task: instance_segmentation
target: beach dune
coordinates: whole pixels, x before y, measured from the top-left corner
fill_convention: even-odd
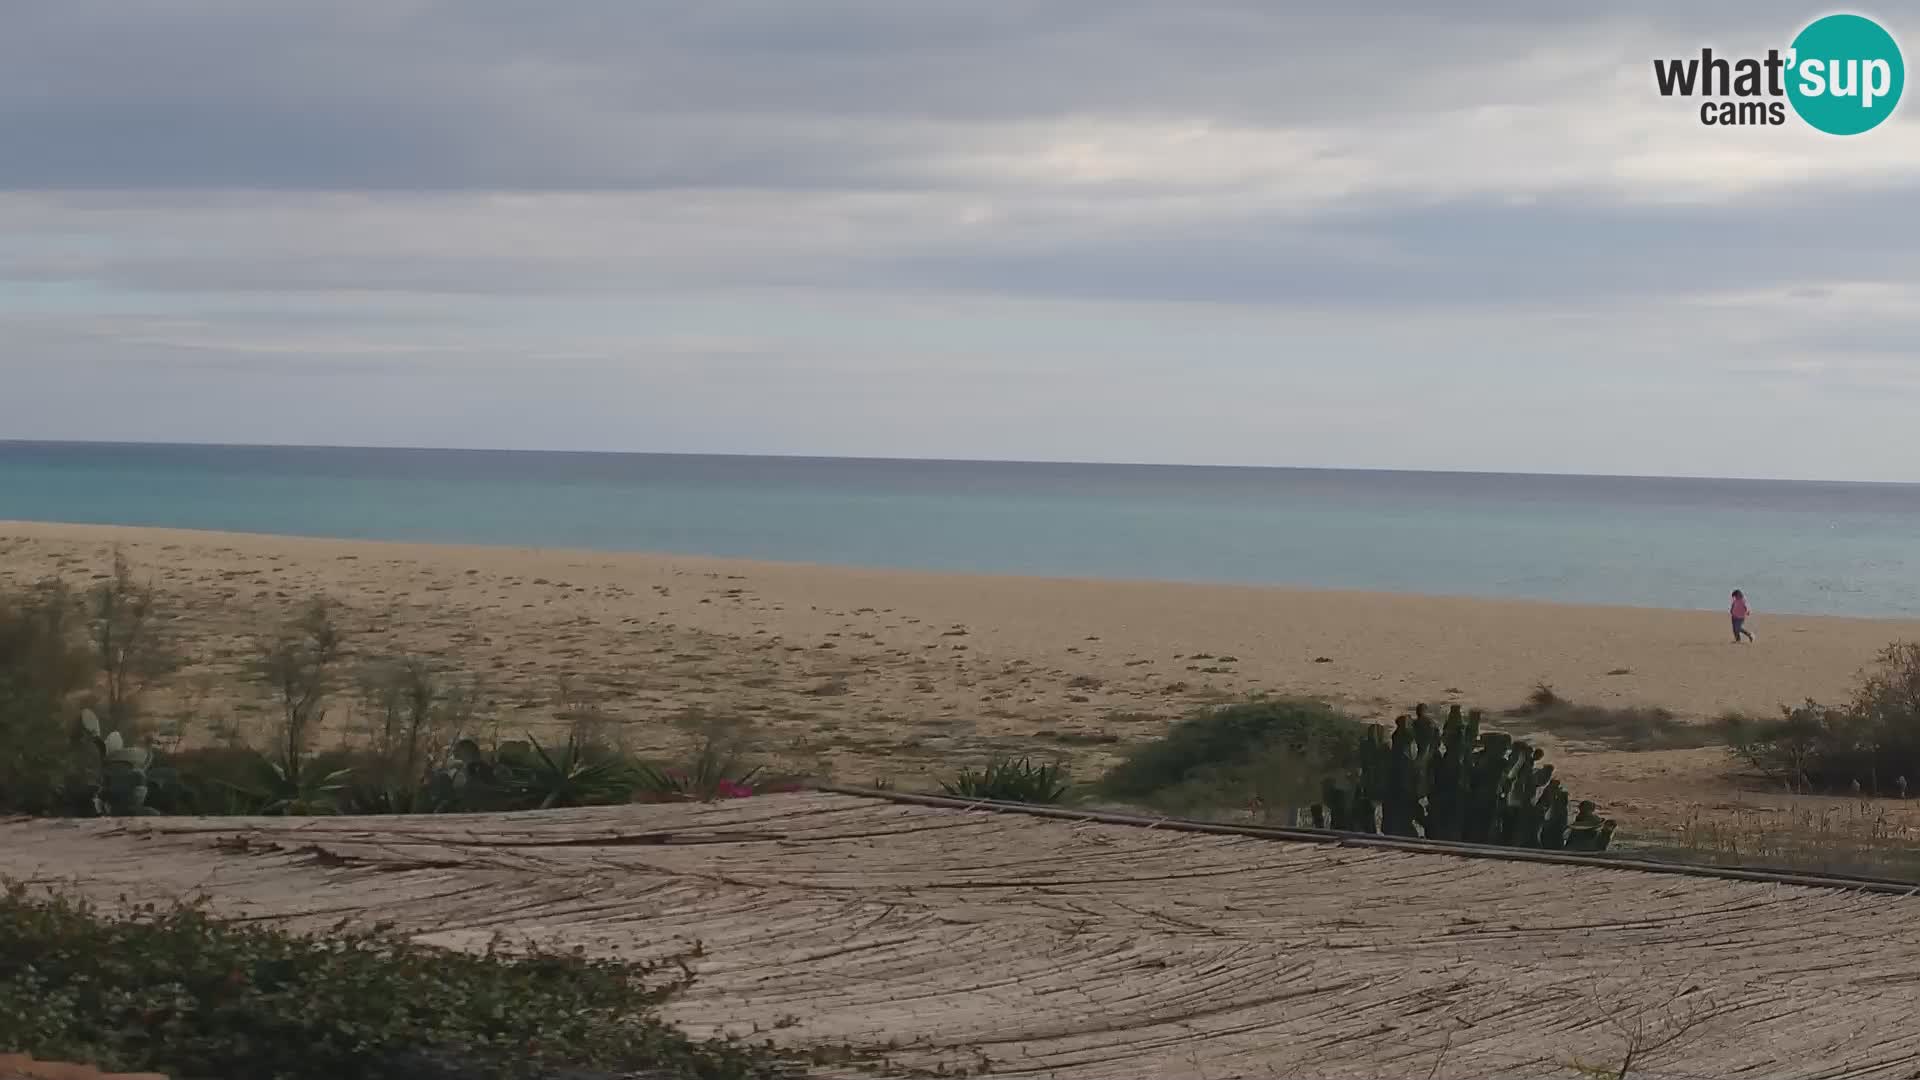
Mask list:
[[[357,661],[404,652],[485,678],[503,730],[548,728],[562,707],[594,709],[638,748],[672,745],[705,720],[750,719],[768,747],[851,782],[887,777],[907,784],[996,752],[1054,753],[1090,769],[1201,704],[1259,693],[1322,697],[1384,719],[1420,700],[1509,708],[1542,682],[1577,702],[1662,706],[1695,721],[1732,709],[1769,712],[1790,701],[1843,698],[1864,664],[1893,639],[1920,639],[1920,622],[1775,614],[1755,595],[1755,645],[1733,646],[1723,613],[1237,586],[991,577],[743,562],[682,556],[427,545],[35,523],[0,523],[0,582],[19,585],[52,575],[82,584],[108,571],[116,547],[161,590],[174,634],[192,663],[170,683],[171,705],[193,724],[247,725],[266,715],[242,675],[253,641],[316,592],[339,600]],[[1661,776],[1686,786],[1725,757],[1712,750],[1680,754],[1593,754],[1587,771],[1597,778]],[[344,695],[330,722],[352,723]]]

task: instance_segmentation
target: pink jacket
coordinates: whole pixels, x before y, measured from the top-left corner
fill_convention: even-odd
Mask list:
[[[1749,609],[1744,597],[1735,597],[1732,601],[1730,612],[1732,618],[1739,619],[1745,619],[1749,614]]]

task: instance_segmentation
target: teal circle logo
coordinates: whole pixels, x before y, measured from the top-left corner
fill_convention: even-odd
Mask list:
[[[1900,49],[1891,34],[1873,20],[1854,14],[1834,14],[1818,19],[1807,26],[1792,40],[1787,95],[1796,113],[1812,127],[1832,135],[1856,135],[1872,129],[1892,115],[1904,88],[1904,65]]]

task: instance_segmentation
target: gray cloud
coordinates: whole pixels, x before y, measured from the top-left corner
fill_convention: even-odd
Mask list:
[[[1506,306],[1801,286],[1806,282],[1920,279],[1920,223],[1908,212],[1914,194],[1900,188],[1861,192],[1827,206],[1787,195],[1706,206],[1633,205],[1560,194],[1517,206],[1479,196],[1425,205],[1358,205],[1311,216],[1260,209],[1163,220],[1144,210],[1119,227],[1040,209],[972,227],[948,227],[906,207],[792,206],[809,222],[782,228],[782,208],[728,202],[694,215],[683,200],[662,196],[635,203],[587,200],[564,212],[541,201],[517,211],[489,211],[489,203],[384,205],[366,217],[304,208],[296,197],[229,211],[205,207],[173,211],[188,224],[124,249],[47,250],[0,257],[0,280],[50,283],[79,280],[114,289],[163,293],[264,292],[614,294],[781,287],[914,288],[1029,297],[1382,307],[1447,304]],[[163,213],[135,205],[91,226],[89,210],[67,208],[52,232],[101,227]],[[677,207],[690,221],[666,222]]]
[[[1676,295],[1767,287],[1813,279],[1920,280],[1920,221],[1902,211],[1915,197],[1909,190],[1863,195],[1815,213],[1796,201],[1773,200],[1712,207],[1627,207],[1561,198],[1516,207],[1477,199],[1425,207],[1346,212],[1317,225],[1252,217],[1194,227],[1144,227],[1124,235],[1101,235],[1028,252],[950,252],[868,264],[859,272],[862,281],[906,280],[930,287],[1116,299],[1355,305],[1372,308],[1430,304],[1509,305]]]
[[[1872,447],[1877,470],[1920,453],[1898,416],[1920,392],[1898,365],[1920,309],[1920,126],[1907,111],[1872,137],[1840,142],[1799,130],[1711,131],[1651,89],[1652,57],[1782,44],[1815,10],[1782,0],[1584,7],[1524,0],[1276,4],[1268,0],[982,0],[978,3],[596,0],[537,6],[517,0],[65,0],[8,11],[0,60],[0,434],[196,438],[1056,457],[1848,475],[1859,470],[1822,446]],[[1724,407],[1797,435],[1743,460],[1696,430]],[[1476,426],[1437,461],[1418,429],[1439,408]],[[1662,420],[1686,446],[1620,445],[1622,422]]]
[[[1498,64],[1529,48],[1578,45],[1596,28],[1664,24],[1660,37],[1685,52],[1698,28],[1736,26],[1762,41],[1788,33],[1803,14],[1790,4],[1694,4],[1681,16],[1621,18],[1543,4],[1386,2],[1279,6],[1248,0],[1169,5],[1141,0],[1009,0],[961,6],[862,0],[797,5],[777,0],[692,5],[608,0],[537,6],[512,0],[278,2],[66,0],[10,10],[0,63],[0,187],[30,188],[277,187],[304,189],[638,189],[701,186],[914,186],[936,128],[1087,115],[1201,115],[1254,126],[1335,123],[1388,110],[1414,113],[1456,106],[1466,87],[1500,96]],[[1546,82],[1578,82],[1605,74],[1571,59]]]

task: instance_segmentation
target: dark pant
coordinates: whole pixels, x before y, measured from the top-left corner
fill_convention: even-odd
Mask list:
[[[1745,619],[1736,617],[1731,619],[1734,639],[1737,643],[1743,636],[1749,641],[1753,640],[1751,633],[1744,630],[1744,625]]]

